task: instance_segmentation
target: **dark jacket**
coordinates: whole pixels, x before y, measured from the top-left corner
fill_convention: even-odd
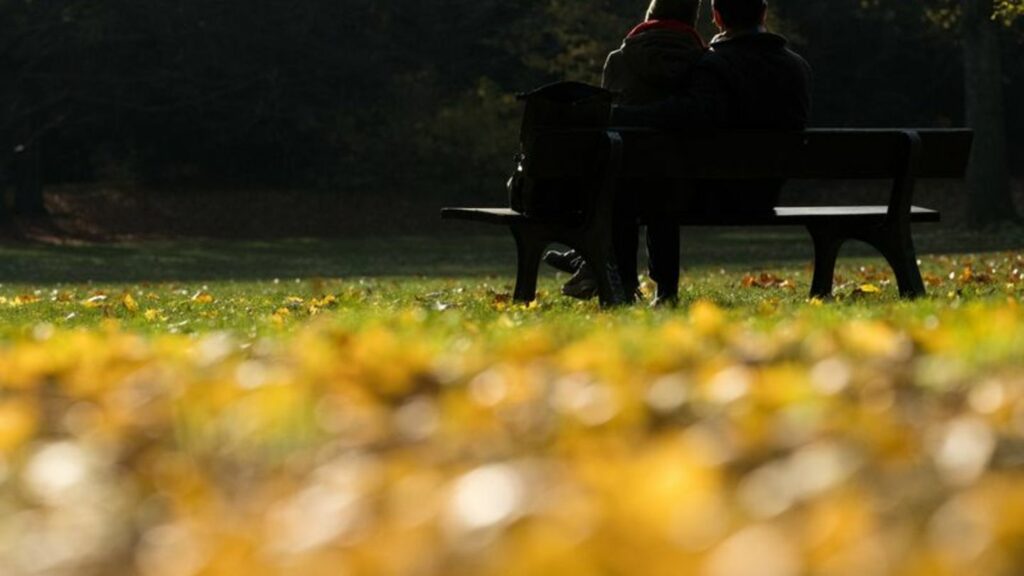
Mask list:
[[[800,130],[806,127],[810,109],[811,69],[805,60],[787,47],[787,41],[780,36],[759,30],[715,37],[709,49],[694,68],[686,91],[672,98],[649,106],[620,106],[613,111],[612,124],[650,126],[684,131],[747,130]],[[772,209],[778,202],[782,181],[696,182],[696,193],[668,196],[659,205],[666,209],[699,212],[741,211],[760,212]]]
[[[667,21],[652,21],[640,25],[627,36],[621,48],[608,54],[604,70],[602,84],[604,88],[620,93],[620,103],[630,105],[650,104],[666,99],[679,92],[694,66],[705,52],[704,42],[693,28],[681,22]]]
[[[613,112],[612,122],[621,125],[637,125],[689,130],[739,129],[798,130],[806,126],[810,109],[811,68],[804,59],[788,48],[784,37],[761,31],[752,31],[731,36],[721,35],[711,42],[710,48],[694,67],[686,91],[672,98],[648,106],[620,106]]]

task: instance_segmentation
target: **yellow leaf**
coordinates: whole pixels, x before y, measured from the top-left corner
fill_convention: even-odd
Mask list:
[[[192,297],[192,301],[201,304],[210,304],[214,302],[215,298],[210,294],[202,291],[197,293]]]
[[[494,294],[492,301],[492,306],[496,311],[503,312],[507,310],[512,303],[512,295],[505,293]]]
[[[23,294],[25,295],[20,295],[14,298],[11,305],[18,306],[39,302],[40,298],[37,296],[29,294]]]
[[[859,287],[859,291],[863,293],[870,294],[874,294],[882,292],[880,288],[872,284],[864,284]]]
[[[131,312],[138,312],[139,306],[137,302],[130,293],[125,293],[122,298],[122,304],[124,308]]]
[[[283,325],[287,318],[291,316],[291,311],[287,308],[283,307],[278,309],[271,315],[271,321],[277,325]]]
[[[159,320],[162,321],[166,321],[167,318],[162,315],[161,310],[155,309],[147,309],[143,315],[146,320],[151,322]]]

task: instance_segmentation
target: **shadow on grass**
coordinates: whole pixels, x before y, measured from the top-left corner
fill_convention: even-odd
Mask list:
[[[513,276],[515,268],[514,244],[508,235],[471,236],[472,227],[453,226],[451,234],[441,237],[384,237],[271,241],[204,241],[192,240],[70,246],[56,246],[34,243],[0,245],[0,283],[23,284],[246,280],[306,278],[395,277]],[[755,270],[772,266],[810,264],[813,249],[807,235],[800,229],[731,229],[683,229],[682,266],[717,266]],[[1024,232],[1016,230],[1000,234],[972,234],[923,228],[915,235],[921,254],[992,252],[1024,248]],[[878,257],[871,249],[853,242],[844,249],[843,256]]]

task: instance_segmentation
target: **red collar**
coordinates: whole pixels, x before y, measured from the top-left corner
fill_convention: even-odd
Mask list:
[[[704,41],[694,27],[682,21],[665,19],[667,20],[649,20],[642,23],[635,27],[627,36],[627,38],[633,37],[645,32],[655,30],[667,30],[683,34],[691,35],[697,39],[703,47]]]

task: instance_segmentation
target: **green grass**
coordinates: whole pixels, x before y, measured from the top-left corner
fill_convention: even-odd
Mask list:
[[[0,246],[0,298],[4,299],[0,333],[23,331],[43,322],[58,327],[91,327],[112,319],[135,331],[186,333],[227,330],[253,336],[300,323],[308,314],[309,304],[328,295],[335,297],[324,312],[358,321],[414,308],[436,317],[456,313],[487,322],[509,300],[515,258],[511,240],[495,236],[445,238],[352,239],[269,242],[161,242],[137,244],[58,246],[34,244]],[[712,231],[684,236],[681,308],[705,299],[731,311],[738,318],[780,318],[807,307],[811,257],[809,241],[799,232]],[[1019,298],[1023,287],[1013,271],[1024,267],[1015,251],[922,256],[922,269],[929,282],[930,297],[915,303],[899,302],[889,269],[865,247],[852,245],[837,270],[836,302],[814,310],[822,318],[885,317],[894,311],[923,317],[967,301],[1005,303],[1007,298]],[[545,269],[540,282],[539,314],[531,314],[531,323],[570,323],[600,312],[594,302],[581,303],[559,296],[558,287],[568,277]],[[923,239],[924,252],[965,246],[986,249],[1005,245],[1006,239],[986,237],[952,237],[926,234]],[[611,314],[648,322],[680,313],[676,310],[637,313],[641,305]],[[858,289],[868,283],[882,292],[866,294]],[[289,311],[283,322],[273,316],[283,308]],[[964,279],[967,267],[977,273],[973,279]]]

